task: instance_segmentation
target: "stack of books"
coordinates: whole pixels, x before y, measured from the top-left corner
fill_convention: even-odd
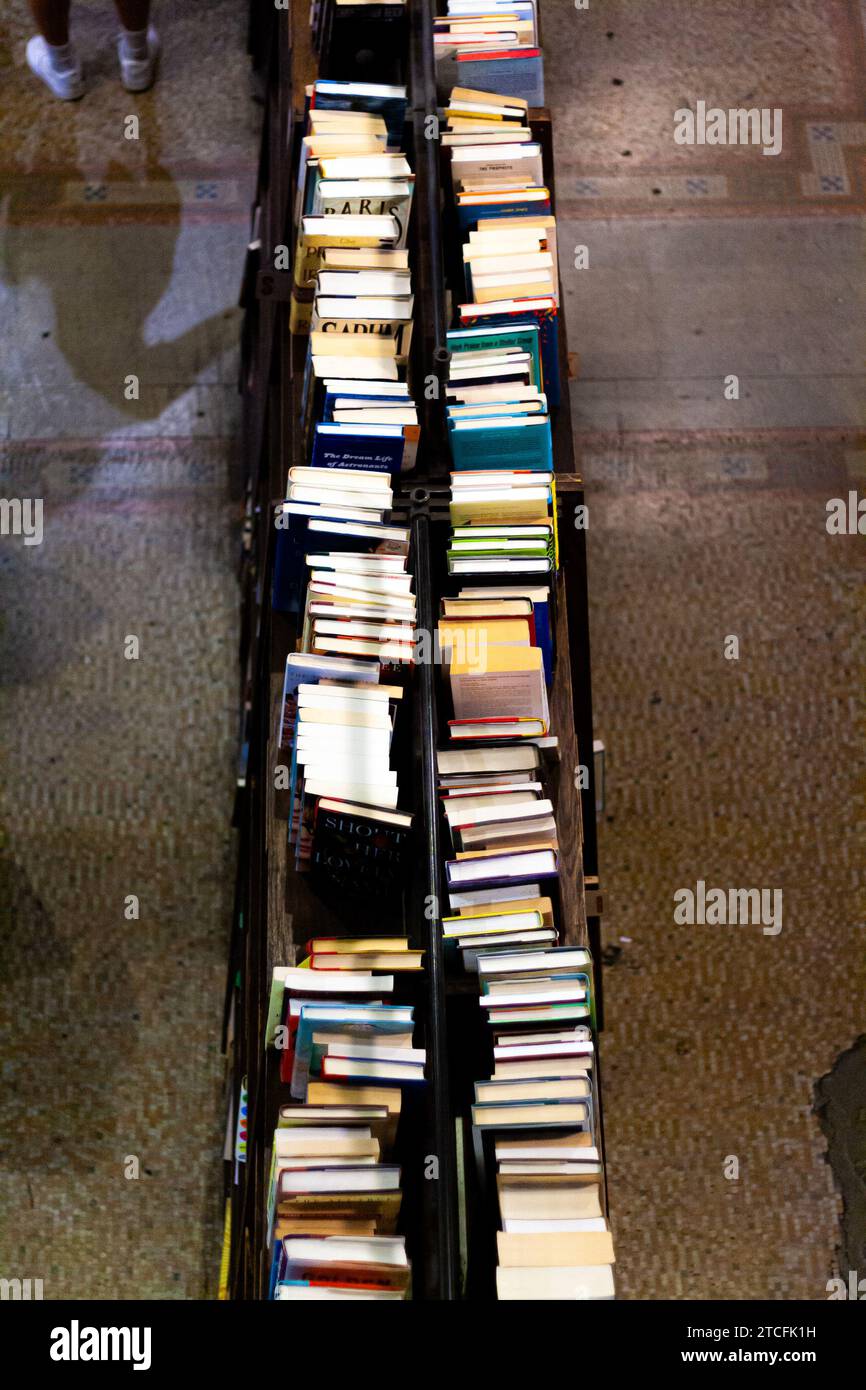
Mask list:
[[[613,1244],[602,1201],[603,1181],[593,1083],[594,1049],[591,1024],[575,1021],[591,1015],[591,964],[587,950],[534,946],[515,952],[478,950],[477,959],[481,1004],[492,1030],[494,1069],[489,1080],[476,1082],[472,1115],[477,1151],[495,1168],[499,1210],[497,1293],[502,1300],[614,1298]]]
[[[375,886],[385,897],[401,888],[413,816],[398,810],[398,775],[391,765],[391,745],[405,680],[414,660],[416,605],[408,563],[409,529],[388,525],[382,519],[390,509],[392,493],[389,473],[337,468],[297,468],[290,471],[289,499],[280,509],[304,508],[300,516],[289,511],[290,520],[308,528],[296,535],[300,622],[299,649],[287,657],[281,704],[279,746],[289,765],[286,813],[297,870],[311,869],[319,880],[349,894]],[[365,504],[346,509],[328,500],[332,496]]]
[[[524,98],[533,106],[544,106],[544,82],[536,0],[448,0],[447,14],[435,18],[434,47],[437,69],[437,86],[442,92],[452,84],[461,82],[470,87]]]
[[[476,1083],[472,1119],[477,1157],[486,1170],[495,1169],[499,1208],[497,1293],[504,1300],[613,1298],[613,1243],[603,1209],[603,1181],[593,1080],[595,1018],[591,956],[585,948],[561,944],[558,884],[558,838],[553,803],[546,793],[540,749],[530,741],[442,750],[438,755],[439,789],[453,855],[445,863],[450,909],[441,921],[446,961],[451,969],[477,976],[483,1027],[489,1031],[494,1064],[490,1078]],[[453,654],[457,633],[443,630],[443,655]]]
[[[411,1274],[403,1238],[394,1234],[401,1206],[401,1172],[392,1157],[404,1086],[424,1081],[425,1052],[413,1047],[414,1007],[390,1002],[396,972],[420,970],[422,952],[410,950],[407,938],[331,938],[317,938],[308,943],[308,956],[300,966],[274,968],[264,1046],[278,1049],[280,1079],[290,1087],[291,1102],[281,1105],[271,1153],[267,1221],[271,1255],[270,1297],[281,1300],[363,1297],[408,1298]]]
[[[319,80],[307,89],[306,129],[302,138],[294,214],[296,237],[290,324],[293,332],[302,333],[321,322],[327,331],[374,335],[386,331],[386,324],[401,336],[401,349],[408,349],[407,320],[411,319],[411,297],[406,240],[415,178],[401,149],[406,108],[406,87],[368,83]]]
[[[452,876],[460,863],[484,870],[493,856],[481,852],[478,860],[466,859],[471,847],[493,842],[499,832],[507,839],[522,819],[524,827],[516,833],[539,837],[541,820],[547,820],[549,803],[544,797],[541,758],[537,746],[529,743],[439,751],[438,756],[438,783],[444,814],[458,858],[453,863]],[[449,913],[442,921],[446,960],[461,961],[465,970],[477,973],[479,953],[510,952],[532,948],[549,949],[558,943],[553,900],[542,891],[541,882],[516,878],[512,883],[502,874],[500,882],[473,886],[456,885],[449,893]],[[511,847],[498,844],[500,851]]]
[[[559,403],[558,313],[560,294],[557,264],[556,225],[543,173],[541,145],[533,139],[526,102],[514,96],[455,86],[445,106],[446,128],[442,134],[443,147],[450,150],[453,199],[462,248],[465,301],[458,306],[462,333],[448,337],[452,353],[479,352],[496,359],[506,348],[530,353],[528,375],[523,361],[497,365],[504,369],[493,377],[499,386],[509,383],[518,394],[474,395],[469,401],[524,403],[524,414],[542,413]],[[503,337],[502,329],[524,329],[535,324],[537,336],[519,332]],[[466,329],[488,330],[487,335],[465,333]]]
[[[555,890],[558,873],[558,844],[550,801],[544,796],[539,748],[533,744],[504,743],[500,745],[439,751],[438,758],[440,792],[454,850],[445,865],[451,908],[459,917],[445,919],[446,939],[452,938],[464,949],[470,937],[503,930],[510,934],[542,930],[545,936],[532,939],[549,944],[554,926],[552,902],[543,894],[541,884],[550,879]],[[465,927],[462,917],[500,917],[518,913],[521,920],[474,923]]]
[[[531,599],[515,586],[515,597],[473,600],[454,599],[442,601],[452,612],[440,619],[437,633],[443,671],[449,686],[454,716],[447,721],[451,742],[480,741],[505,742],[516,739],[538,739],[548,735],[549,712],[544,655],[534,629]],[[519,617],[506,616],[511,611],[524,609]],[[463,610],[473,610],[477,616],[463,616]]]
[[[551,801],[546,798],[540,752],[533,744],[508,744],[438,752],[439,789],[455,858],[446,861],[450,911],[442,920],[445,955],[450,968],[477,975],[481,1013],[491,1037],[493,1075],[476,1083],[472,1117],[476,1154],[485,1168],[494,1169],[499,1208],[497,1294],[503,1300],[613,1298],[613,1242],[603,1209],[603,1180],[593,1079],[595,1016],[590,952],[561,944],[557,920],[557,834]]]
[[[295,869],[310,870],[322,885],[346,894],[375,887],[383,899],[401,891],[408,862],[412,815],[397,809],[399,793],[397,774],[390,766],[391,739],[402,692],[401,686],[379,683],[380,663],[294,652],[288,657],[284,683],[282,731],[291,755],[288,767],[288,799],[289,843],[295,846]]]
[[[406,381],[414,304],[406,241],[415,179],[400,146],[406,107],[406,88],[320,80],[308,89],[307,127],[301,146],[295,217],[297,229],[290,319],[292,332],[307,338],[295,466],[290,469],[285,500],[275,518],[279,532],[274,565],[273,601],[275,609],[300,613],[305,580],[304,555],[335,562],[315,565],[316,571],[339,569],[353,576],[352,589],[388,593],[374,583],[356,582],[359,576],[405,572],[409,530],[391,522],[394,478],[415,467],[420,432],[417,409]],[[321,631],[313,633],[313,651],[349,651],[346,646],[322,643],[323,637],[367,640],[371,633]],[[338,556],[345,551],[362,563],[348,567]]]
[[[450,519],[451,533],[447,557],[449,575],[508,577],[514,575],[552,576],[558,565],[558,543],[554,476],[552,472],[530,469],[476,468],[451,474]],[[484,431],[494,436],[496,430]]]

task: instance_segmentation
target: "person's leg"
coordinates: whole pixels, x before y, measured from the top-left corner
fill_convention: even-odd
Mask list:
[[[31,11],[39,32],[27,43],[26,58],[29,67],[49,88],[57,97],[67,100],[77,100],[84,92],[82,69],[69,36],[69,22],[70,0],[29,0]]]
[[[114,0],[121,27],[118,46],[123,85],[130,91],[142,91],[150,87],[154,79],[159,52],[159,41],[154,27],[149,24],[150,0]]]
[[[121,25],[126,31],[139,32],[147,29],[151,4],[151,0],[115,0],[115,5]]]
[[[69,22],[70,0],[29,0],[30,9],[39,32],[50,46],[66,46],[69,41]]]

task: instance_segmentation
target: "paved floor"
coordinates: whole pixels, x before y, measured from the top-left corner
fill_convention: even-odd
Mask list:
[[[556,0],[543,6],[569,344],[578,359],[572,402],[590,502],[589,557],[596,732],[608,746],[607,804],[600,839],[606,946],[605,1118],[620,1292],[633,1298],[826,1298],[828,1278],[864,1262],[864,1049],[849,1051],[864,1028],[863,756],[864,558],[862,537],[827,535],[826,502],[866,488],[864,213],[864,18],[855,0],[797,0],[784,6],[756,0],[595,0],[586,12]],[[742,147],[682,147],[673,142],[674,111],[697,103],[783,109],[783,148],[775,159]],[[677,925],[674,893],[705,886],[781,888],[784,925],[776,936],[750,925]],[[589,269],[570,271],[571,247],[589,249]],[[739,659],[724,655],[731,636],[739,638]],[[729,377],[738,377],[738,398],[725,396]]]
[[[243,6],[229,0],[159,6],[166,47],[160,81],[151,93],[130,97],[116,79],[111,5],[75,4],[76,31],[92,87],[75,107],[53,102],[22,66],[27,8],[13,0],[0,50],[5,101],[0,136],[0,318],[0,485],[3,495],[44,499],[44,543],[27,547],[19,536],[0,540],[0,743],[0,931],[6,983],[2,1000],[3,1118],[0,1157],[0,1274],[43,1278],[45,1297],[202,1297],[216,1291],[221,1241],[221,1014],[233,877],[230,834],[236,731],[236,506],[228,498],[228,472],[238,424],[236,302],[255,163],[258,109],[249,101]],[[139,140],[123,138],[129,114],[139,116]]]

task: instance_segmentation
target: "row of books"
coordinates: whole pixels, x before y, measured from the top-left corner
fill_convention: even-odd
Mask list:
[[[274,605],[279,609],[298,612],[304,579],[303,556],[325,548],[390,557],[406,557],[409,531],[390,523],[393,478],[415,466],[420,431],[417,410],[406,378],[414,304],[406,243],[415,179],[401,147],[406,105],[405,87],[319,80],[308,89],[305,130],[300,147],[295,216],[296,230],[290,319],[292,332],[308,342],[297,435],[300,455],[288,478],[286,500],[276,520],[280,530],[274,577]],[[376,571],[394,568],[383,560]]]
[[[401,148],[406,110],[406,87],[319,79],[308,88],[298,167],[292,329],[307,342],[300,424],[301,461],[289,470],[286,497],[275,518],[279,530],[274,583],[274,605],[298,613],[298,648],[287,661],[282,706],[280,746],[289,755],[288,821],[296,871],[309,872],[322,890],[345,894],[375,887],[384,899],[400,892],[413,817],[398,809],[399,789],[390,751],[406,673],[413,661],[416,606],[408,567],[409,529],[393,520],[394,478],[414,465],[420,427],[406,376],[414,306],[406,245],[415,178]]]
[[[299,612],[304,591],[318,604],[340,590],[341,612],[315,612],[313,633],[304,628],[312,650],[372,654],[370,625],[387,600],[388,622],[412,615],[406,602],[407,528],[390,524],[393,477],[414,466],[419,437],[418,414],[406,379],[414,303],[406,242],[415,178],[400,147],[406,110],[405,87],[319,80],[308,88],[305,131],[300,144],[291,317],[292,331],[308,340],[302,390],[299,465],[290,470],[286,499],[276,519],[281,529],[275,567],[274,606]],[[337,632],[326,623],[352,619],[367,626]],[[304,556],[310,556],[311,582],[305,591]],[[405,637],[405,626],[387,636]]]
[[[278,543],[274,603],[297,613],[297,647],[287,658],[277,739],[288,779],[284,804],[292,872],[306,874],[313,892],[338,904],[348,931],[310,939],[301,963],[274,967],[264,1046],[274,1050],[287,1100],[280,1107],[272,1144],[267,1223],[271,1261],[270,1295],[275,1301],[402,1300],[411,1295],[411,1265],[400,1223],[403,1175],[394,1154],[405,1089],[424,1082],[426,1054],[415,1042],[416,1016],[409,983],[423,970],[423,954],[403,935],[357,934],[364,919],[398,920],[413,819],[403,809],[392,743],[414,654],[416,604],[409,564],[409,530],[394,520],[394,479],[413,464],[419,424],[406,377],[414,306],[406,246],[414,177],[400,148],[406,104],[405,88],[319,80],[309,90],[297,190],[292,330],[308,341],[299,426],[301,457],[288,473],[286,499],[277,510]]]
[[[597,1299],[614,1297],[612,1240],[602,1205],[602,1173],[593,1077],[595,1022],[590,951],[561,944],[557,891],[559,845],[552,800],[546,795],[542,757],[533,745],[510,745],[464,752],[460,772],[442,776],[443,809],[458,864],[474,861],[485,876],[485,887],[453,894],[442,926],[447,955],[456,967],[477,975],[482,1025],[489,1033],[494,1066],[489,1078],[476,1082],[472,1117],[477,1155],[495,1174],[500,1226],[497,1236],[496,1293],[501,1300]]]
[[[271,1149],[267,1223],[270,1258],[269,1298],[282,1301],[339,1300],[350,1298],[395,1300],[410,1297],[411,1273],[404,1237],[396,1233],[402,1197],[400,1168],[392,1157],[402,1106],[402,1087],[424,1082],[425,1052],[413,1046],[414,1006],[391,1001],[396,973],[420,971],[422,952],[411,950],[405,937],[341,937],[313,938],[300,965],[274,967],[264,1045],[278,1051],[280,1080],[290,1088],[290,1101],[280,1106]]]
[[[439,628],[444,690],[451,703],[450,746],[439,753],[439,789],[450,850],[445,866],[450,912],[442,918],[443,948],[450,969],[477,978],[481,1027],[489,1036],[493,1071],[476,1083],[471,1125],[485,1185],[495,1183],[498,1205],[496,1290],[500,1300],[613,1298],[613,1243],[605,1214],[596,1094],[592,963],[588,949],[568,944],[559,885],[560,848],[555,807],[545,776],[544,749],[552,743],[548,698],[556,655],[552,638],[558,547],[550,413],[558,402],[556,230],[543,180],[541,154],[520,101],[503,93],[451,91],[443,142],[449,151],[468,305],[460,305],[461,326],[449,334],[451,361],[445,408],[452,456],[448,574],[473,583],[442,599]]]
[[[442,918],[443,947],[450,970],[476,975],[483,1028],[489,1032],[494,1065],[490,1077],[476,1082],[472,1118],[476,1155],[495,1180],[499,1211],[497,1293],[502,1300],[613,1298],[613,1242],[603,1208],[603,1180],[593,1073],[595,1017],[590,951],[561,944],[557,885],[559,844],[552,800],[546,793],[542,754],[534,743],[507,743],[438,753],[439,787],[452,856],[446,863],[450,912]]]
[[[452,85],[462,83],[470,87],[501,92],[525,99],[533,106],[544,105],[544,79],[538,19],[537,0],[448,0],[447,13],[434,19],[434,46],[437,86],[442,92]]]
[[[499,1213],[496,1283],[499,1300],[606,1299],[615,1297],[613,1240],[603,1207],[603,1181],[593,1074],[595,1059],[592,1026],[577,1021],[591,1013],[592,964],[586,949],[525,944],[518,950],[497,944],[495,937],[475,952],[480,1004],[491,1035],[494,1063],[491,1078],[476,1083],[472,1116],[477,1152],[495,1176]]]
[[[374,335],[387,323],[396,323],[402,336],[401,348],[408,350],[411,292],[408,265],[407,236],[414,189],[414,176],[402,148],[407,99],[404,86],[319,79],[306,90],[305,129],[301,141],[293,220],[296,230],[291,315],[292,332],[305,332],[320,322],[327,331]],[[343,299],[361,299],[361,304],[345,305]],[[349,317],[355,321],[351,330],[343,326]]]

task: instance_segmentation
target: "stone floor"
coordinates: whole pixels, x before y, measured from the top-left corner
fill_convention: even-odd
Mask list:
[[[866,285],[863,275],[866,114],[863,11],[855,1],[595,0],[585,12],[558,0],[542,6],[556,144],[559,239],[570,347],[577,357],[572,403],[589,500],[589,570],[596,735],[607,745],[607,796],[599,849],[606,908],[605,1122],[620,1293],[629,1298],[824,1298],[835,1268],[866,1267],[863,1050],[851,1048],[864,1029],[866,907],[863,880],[864,555],[862,537],[827,535],[826,503],[866,484]],[[674,112],[701,99],[709,106],[766,106],[783,110],[783,148],[776,158],[742,147],[682,147],[673,142]],[[673,894],[700,881],[710,886],[781,888],[783,930],[766,936],[760,926],[676,925]],[[588,247],[589,269],[572,270],[575,246]],[[739,638],[739,659],[724,656],[730,636]],[[731,376],[738,377],[738,399],[725,397]]]
[[[45,1297],[190,1298],[215,1295],[221,1243],[221,1016],[233,883],[230,830],[236,735],[237,505],[229,500],[229,468],[237,447],[237,297],[257,150],[258,110],[248,98],[244,7],[233,0],[159,6],[166,55],[153,92],[131,97],[116,80],[112,6],[76,3],[74,24],[92,88],[75,107],[53,101],[22,65],[27,7],[16,0],[6,10],[0,59],[5,100],[0,135],[0,473],[3,495],[44,499],[44,540],[39,547],[10,536],[0,540],[0,929],[4,967],[2,1141],[0,1156],[0,1275],[43,1278]],[[139,140],[123,138],[129,114],[139,116]]]

